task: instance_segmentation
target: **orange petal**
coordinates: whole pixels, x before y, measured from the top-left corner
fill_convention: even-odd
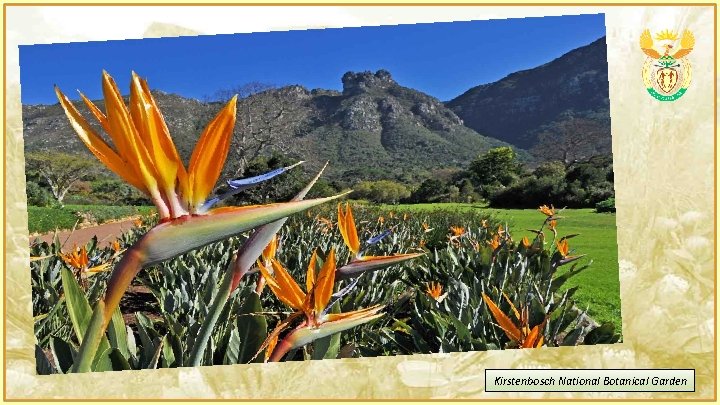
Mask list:
[[[315,249],[312,255],[308,266],[306,278],[306,290],[308,293],[313,290],[315,282],[315,270],[317,259],[317,249]]]
[[[503,295],[506,300],[510,305],[516,318],[516,319],[521,320],[521,317],[519,312],[512,302],[510,300],[506,293],[502,292]]]
[[[191,157],[188,172],[188,181],[191,192],[190,206],[195,207],[200,207],[212,190],[221,172],[228,153],[236,118],[236,106],[237,96],[234,96],[227,104],[207,126],[197,143]]]
[[[293,309],[300,310],[302,307],[303,300],[298,300],[298,297],[292,291],[287,288],[286,284],[280,282],[274,277],[279,275],[276,270],[274,274],[270,274],[267,268],[266,268],[258,261],[258,267],[271,290],[281,301]]]
[[[333,290],[335,279],[336,264],[334,250],[332,247],[324,263],[314,290],[314,305],[315,313],[318,314],[324,310],[330,300]]]
[[[354,220],[349,203],[346,203],[346,209],[343,215],[341,204],[338,205],[338,223],[341,234],[348,248],[356,255],[359,253],[359,245],[360,245]]]
[[[276,259],[271,261],[274,271],[274,278],[278,285],[281,293],[278,297],[291,307],[298,310],[305,309],[304,303],[306,299],[306,295],[292,277]]]
[[[143,85],[136,73],[132,72],[130,99],[130,112],[133,123],[155,166],[158,176],[158,180],[165,191],[174,191],[180,170],[184,171],[184,167],[163,118],[156,105],[148,88]]]
[[[349,203],[346,203],[346,231],[348,235],[349,242],[351,250],[357,255],[359,252],[360,245],[359,240],[351,207],[350,208]]]
[[[150,193],[156,196],[158,192],[157,185],[157,176],[155,167],[147,149],[140,138],[127,108],[113,79],[107,72],[103,72],[103,91],[106,105],[108,122],[110,130],[109,134],[112,138],[119,152],[132,166],[136,167],[138,175],[142,179]]]
[[[541,324],[537,325],[532,329],[528,335],[522,343],[522,348],[536,348],[542,346],[544,339],[543,334],[542,336],[541,331],[544,327],[546,321],[543,321]]]
[[[59,101],[65,112],[72,126],[80,138],[90,151],[104,164],[112,171],[130,184],[147,194],[149,193],[145,185],[140,179],[134,171],[132,166],[128,165],[119,154],[114,151],[90,126],[75,107],[60,90],[57,86],[54,88]]]
[[[274,234],[271,240],[265,248],[262,253],[262,256],[263,260],[268,261],[274,258],[275,258],[277,247],[277,234]]]
[[[378,305],[371,307],[349,312],[334,314],[331,313],[326,315],[325,322],[332,322],[344,320],[363,318],[372,316],[384,308],[384,305]]]
[[[484,292],[482,295],[485,302],[499,326],[504,330],[506,334],[509,338],[518,342],[522,341],[522,336],[521,332],[515,325],[495,304]]]
[[[79,93],[82,99],[90,111],[100,123],[104,131],[108,134],[110,133],[110,129],[109,124],[107,118],[103,112],[90,100],[82,93]]]

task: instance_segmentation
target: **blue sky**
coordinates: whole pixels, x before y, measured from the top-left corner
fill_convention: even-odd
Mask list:
[[[341,78],[344,72],[387,69],[401,85],[420,90],[445,101],[456,97],[471,87],[498,80],[513,72],[538,66],[605,35],[604,15],[591,15],[509,19],[481,21],[406,25],[188,37],[20,46],[22,104],[53,104],[57,102],[53,90],[54,83],[73,99],[77,88],[94,100],[101,97],[100,79],[103,68],[113,76],[124,93],[129,89],[129,79],[132,69],[148,80],[151,88],[200,99],[218,90],[250,82],[259,82],[279,85],[299,84],[308,88],[342,89]]]

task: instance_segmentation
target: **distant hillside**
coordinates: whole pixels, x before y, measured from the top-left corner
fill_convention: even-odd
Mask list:
[[[484,135],[499,139],[527,150],[536,144],[538,135],[543,129],[552,128],[571,116],[596,120],[606,133],[601,149],[610,147],[610,125],[607,56],[605,36],[588,45],[576,49],[550,62],[535,68],[513,73],[499,81],[475,87],[445,104],[462,119],[465,125]]]
[[[227,177],[242,172],[242,166],[262,148],[261,154],[277,150],[307,162],[308,169],[315,169],[328,160],[331,164],[327,173],[330,178],[349,180],[392,178],[408,181],[416,180],[432,169],[465,166],[470,160],[490,148],[507,144],[498,140],[483,136],[463,125],[459,117],[435,98],[396,83],[388,71],[347,73],[342,78],[343,92],[318,89],[310,91],[300,86],[291,86],[260,91],[240,100],[233,149],[226,165]],[[222,105],[218,102],[203,102],[157,91],[153,91],[181,155],[187,160],[201,131]],[[24,139],[26,151],[57,149],[68,151],[85,151],[84,147],[70,126],[59,104],[48,106],[23,106]],[[86,117],[91,116],[83,104],[76,103]],[[100,108],[104,108],[103,102],[98,101]]]

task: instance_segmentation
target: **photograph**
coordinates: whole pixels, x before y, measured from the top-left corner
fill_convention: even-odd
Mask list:
[[[571,15],[98,41],[19,45],[20,89],[29,239],[35,367],[38,375],[340,359],[497,350],[551,350],[564,346],[611,345],[623,341],[605,13]],[[674,43],[678,61],[689,39],[667,31],[645,41],[647,49],[665,50],[667,65],[652,71],[650,88],[661,97],[680,97],[689,85],[689,66],[679,73],[667,56]],[[645,93],[641,71],[637,71],[639,89]]]

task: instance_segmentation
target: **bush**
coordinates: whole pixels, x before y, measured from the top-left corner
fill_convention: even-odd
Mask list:
[[[54,199],[49,191],[32,181],[28,181],[26,185],[27,203],[29,206],[33,206],[44,207],[52,205],[54,201]]]
[[[612,212],[612,213],[616,212],[615,203],[615,199],[612,197],[597,203],[595,207],[596,208],[596,212],[600,213],[607,212]]]
[[[612,182],[613,177],[611,156],[596,156],[585,162],[578,162],[571,165],[566,169],[561,162],[546,162],[537,167],[534,171],[506,188],[498,187],[492,190],[489,197],[490,205],[494,207],[511,208],[532,208],[546,203],[573,208],[593,207],[598,203],[614,196],[614,186]]]
[[[387,180],[381,180],[377,181],[363,181],[357,184],[353,187],[354,191],[351,196],[352,198],[359,199],[365,199],[373,202],[391,204],[397,203],[411,196],[410,190],[403,184]]]

